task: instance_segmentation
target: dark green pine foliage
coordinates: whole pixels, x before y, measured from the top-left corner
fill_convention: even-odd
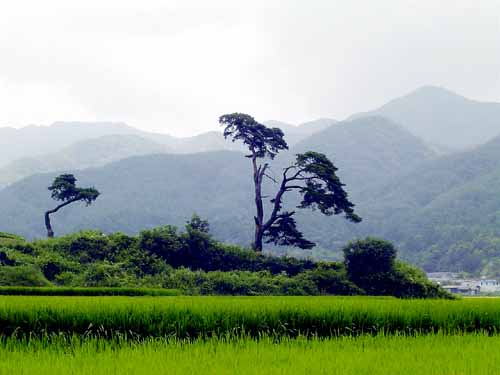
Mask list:
[[[269,128],[264,125],[259,123],[252,117],[246,114],[240,113],[234,113],[221,116],[218,121],[225,127],[223,134],[225,138],[231,138],[233,142],[238,141],[242,141],[249,149],[253,153],[247,157],[261,158],[268,157],[272,159],[282,150],[287,150],[288,146],[284,138],[284,134],[282,130],[278,128]]]
[[[338,169],[333,164],[324,154],[313,152],[305,152],[307,153],[297,155],[296,166],[300,171],[300,176],[305,182],[305,186],[300,189],[302,196],[302,201],[298,208],[317,208],[324,214],[328,216],[332,215],[345,214],[346,219],[353,222],[360,222],[361,218],[354,212],[354,205],[349,201],[347,192],[343,188],[344,184],[340,180],[336,173]]]
[[[76,187],[76,183],[77,179],[71,174],[63,174],[55,178],[54,182],[47,188],[51,193],[52,199],[65,202],[70,201],[84,201],[88,205],[89,205],[96,200],[100,193],[94,188],[82,188]]]

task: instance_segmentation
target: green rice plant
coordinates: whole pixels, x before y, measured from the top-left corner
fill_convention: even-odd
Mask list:
[[[87,296],[171,296],[180,295],[179,291],[172,289],[133,288],[116,287],[0,287],[0,295],[5,296]]]
[[[450,335],[436,334],[421,336],[381,335],[324,339],[284,338],[277,340],[273,337],[264,336],[257,340],[245,337],[236,340],[223,338],[216,338],[191,342],[183,340],[161,339],[149,339],[141,343],[133,341],[52,337],[35,340],[3,339],[0,343],[0,375],[21,374],[53,375],[66,374],[118,374],[122,375],[161,374],[329,374],[356,375],[384,375],[388,374],[415,375],[472,374],[498,374],[500,336],[490,336],[478,334],[464,335]]]
[[[493,334],[500,330],[500,301],[492,298],[455,300],[403,300],[391,298],[359,297],[171,297],[50,297],[2,296],[0,300],[0,333],[4,335],[38,335],[46,333],[81,334],[92,336],[111,337],[125,335],[132,337],[167,337],[186,338],[234,336],[248,335],[254,337],[265,335],[277,337],[293,337],[301,335],[323,337],[370,334],[414,334],[443,332],[450,333],[482,332]]]

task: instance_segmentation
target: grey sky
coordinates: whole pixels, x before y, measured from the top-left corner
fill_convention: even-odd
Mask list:
[[[240,111],[252,114],[260,120],[273,119],[296,123],[320,117],[343,118],[354,112],[372,109],[390,99],[427,84],[440,85],[475,99],[500,102],[500,1],[420,0],[372,0],[206,1],[87,0],[83,1],[41,1],[5,0],[0,6],[0,126],[21,126],[29,124],[49,124],[55,120],[124,121],[139,128],[185,136],[217,128],[217,116],[227,112]]]

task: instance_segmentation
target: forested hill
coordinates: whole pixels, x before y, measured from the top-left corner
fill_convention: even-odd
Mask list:
[[[425,144],[422,140],[414,136],[400,125],[388,119],[378,116],[372,116],[351,121],[339,122],[323,131],[315,134],[300,142],[292,148],[291,154],[305,152],[311,150],[316,150],[324,153],[341,168],[340,174],[348,185],[349,190],[354,191],[363,190],[370,186],[386,182],[397,175],[406,173],[426,161],[437,157],[430,147]]]
[[[411,132],[431,144],[444,146],[453,149],[461,149],[479,145],[488,141],[500,133],[500,103],[493,103],[474,101],[442,88],[431,86],[424,86],[407,95],[394,99],[376,110],[355,115],[351,118],[358,118],[364,116],[380,115],[391,119],[403,125]]]
[[[423,164],[412,172],[372,192],[372,197],[379,197],[366,204],[367,212],[371,213],[371,223],[381,235],[385,235],[399,242],[409,258],[431,270],[445,269],[475,272],[481,269],[489,270],[500,269],[500,136],[473,150],[441,158]]]

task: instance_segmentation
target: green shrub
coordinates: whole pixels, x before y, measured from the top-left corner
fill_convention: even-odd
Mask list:
[[[261,271],[268,271],[274,274],[285,272],[289,275],[296,275],[305,270],[315,268],[317,263],[307,260],[301,260],[293,258],[282,258],[257,254],[251,250],[246,250],[236,246],[222,244],[214,240],[205,232],[193,229],[191,224],[188,224],[186,232],[179,235],[175,227],[168,226],[140,232],[138,246],[143,250],[162,259],[174,268],[187,267],[193,270],[216,271],[235,271],[235,270],[256,272]]]
[[[7,246],[13,246],[17,244],[21,244],[27,242],[22,237],[12,234],[8,233],[0,232],[0,247]]]
[[[165,227],[156,228],[149,230],[142,231],[139,236],[139,247],[143,250],[151,254],[153,254],[165,260],[169,264],[176,267],[181,265],[176,263],[175,261],[177,252],[180,252],[182,246],[178,235],[177,230],[174,226],[163,226]]]
[[[426,274],[418,268],[402,262],[396,262],[396,263],[392,276],[392,289],[390,290],[390,294],[401,298],[454,298],[451,294],[447,292],[438,285],[428,280]]]
[[[84,279],[83,274],[79,273],[70,272],[64,271],[66,272],[62,272],[55,276],[54,283],[59,286],[62,287],[78,287],[84,285]]]
[[[297,276],[297,279],[303,280],[304,284],[307,280],[314,285],[318,290],[320,294],[327,295],[362,295],[366,293],[352,282],[348,278],[345,270],[337,270],[321,266],[316,269],[307,271]]]
[[[8,249],[2,250],[4,249],[0,248],[0,266],[11,266],[15,265],[15,261],[9,257],[7,253]]]
[[[49,252],[42,252],[36,259],[35,263],[40,269],[46,278],[51,281],[54,281],[58,275],[64,272],[71,272],[78,273],[82,271],[82,266],[76,261],[66,258],[62,255],[57,253]]]
[[[0,286],[51,286],[50,282],[46,279],[42,272],[37,267],[29,266],[0,266]]]
[[[388,295],[400,297],[435,298],[451,298],[451,295],[437,285],[430,282],[424,273],[416,268],[403,263],[396,260],[397,251],[391,243],[382,239],[369,238],[349,243],[343,250],[345,259],[344,263],[347,271],[348,278],[369,295]]]
[[[83,274],[83,286],[88,287],[124,287],[137,285],[137,280],[135,275],[128,273],[122,268],[123,264],[103,262],[96,262],[89,265]]]
[[[330,294],[347,295],[364,294],[361,290],[346,278],[345,273],[330,269],[326,269],[307,271],[292,277],[285,274],[274,275],[267,271],[252,272],[248,271],[213,271],[205,272],[200,270],[195,271],[185,268],[179,268],[169,273],[164,282],[163,287],[181,290],[184,294],[197,295],[287,295],[311,295]]]

